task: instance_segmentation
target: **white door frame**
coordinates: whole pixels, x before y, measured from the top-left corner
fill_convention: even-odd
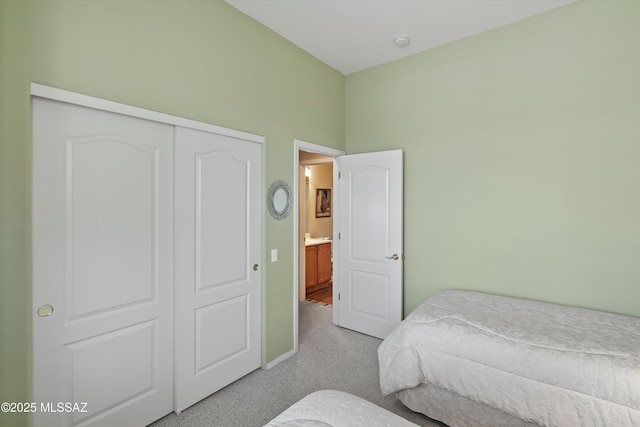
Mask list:
[[[292,352],[283,358],[286,358],[294,354],[298,351],[298,336],[299,332],[298,328],[299,314],[298,310],[299,302],[299,254],[300,250],[299,243],[299,184],[299,152],[302,151],[320,154],[335,158],[346,154],[344,151],[295,139],[294,142],[294,160],[293,169],[294,173],[293,184],[293,217],[294,223],[293,227],[294,231],[293,245],[294,249],[293,253],[294,257],[293,262],[293,314],[293,337],[294,347]],[[337,322],[337,314],[335,309],[334,312],[333,322]],[[334,201],[336,196],[334,192]]]

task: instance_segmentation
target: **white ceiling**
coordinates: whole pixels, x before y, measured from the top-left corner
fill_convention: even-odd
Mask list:
[[[577,0],[225,0],[230,4],[345,75],[435,47],[443,44],[520,20],[572,2]],[[409,36],[410,46],[399,48],[394,46],[393,39],[399,36]]]

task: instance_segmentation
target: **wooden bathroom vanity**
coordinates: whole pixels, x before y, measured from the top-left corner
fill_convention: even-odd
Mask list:
[[[306,290],[307,294],[326,287],[330,284],[332,276],[332,253],[331,240],[321,239],[316,239],[310,238],[305,242],[306,250],[305,264],[306,276]]]

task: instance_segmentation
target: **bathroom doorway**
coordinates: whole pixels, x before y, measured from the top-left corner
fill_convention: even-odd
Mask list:
[[[333,158],[300,150],[300,165],[304,172],[304,181],[301,180],[300,209],[300,222],[303,228],[304,256],[300,256],[299,260],[301,285],[299,289],[299,298],[329,306],[333,305],[332,294],[332,272],[333,252],[332,248],[333,230]]]
[[[294,337],[294,354],[298,349],[298,305],[307,299],[307,294],[330,302],[333,307],[332,295],[327,295],[333,288],[333,268],[332,264],[333,248],[333,222],[335,218],[334,159],[345,154],[343,151],[302,141],[294,140],[294,147],[294,180],[294,192],[297,200],[294,200],[294,251],[294,323],[293,327]],[[311,269],[321,266],[320,271],[309,271],[311,288],[307,292],[307,249],[316,245],[317,252],[309,251]],[[333,322],[337,323],[336,310],[333,310]],[[323,260],[321,264],[317,264],[318,259]]]

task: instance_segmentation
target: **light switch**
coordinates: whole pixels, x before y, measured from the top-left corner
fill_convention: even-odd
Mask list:
[[[271,252],[271,262],[277,262],[278,260],[278,250],[276,249],[272,249]]]

